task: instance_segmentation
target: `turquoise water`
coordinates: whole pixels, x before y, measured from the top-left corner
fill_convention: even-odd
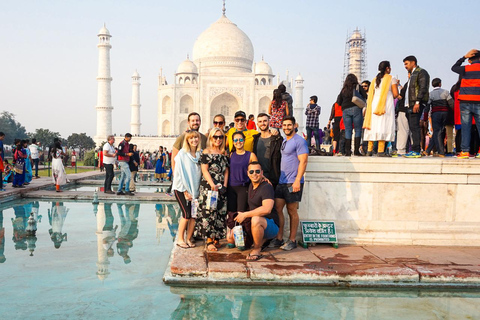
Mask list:
[[[211,288],[168,287],[163,284],[162,279],[177,230],[180,213],[177,204],[121,203],[102,203],[98,205],[82,202],[35,202],[22,200],[4,204],[0,208],[0,262],[0,282],[2,294],[0,301],[0,319],[230,319],[470,319],[478,319],[480,314],[480,293],[476,291],[433,290],[369,290],[326,288],[238,288],[226,286]],[[35,237],[26,235],[27,217],[30,212],[41,217]]]
[[[78,185],[67,185],[65,189],[63,190],[77,191],[84,192],[82,191],[89,192],[93,192],[98,188],[100,192],[104,192],[104,187],[99,185],[98,186],[94,186]],[[136,185],[136,189],[135,187],[136,192],[156,193],[160,193],[165,192],[168,188],[169,187],[143,186]],[[118,185],[114,185],[113,184],[112,189],[116,191],[118,187]],[[47,189],[54,190],[55,190],[55,187],[51,187]]]

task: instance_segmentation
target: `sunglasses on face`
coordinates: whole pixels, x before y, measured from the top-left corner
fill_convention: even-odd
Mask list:
[[[220,135],[215,135],[214,134],[213,139],[218,140],[222,139],[224,137]]]
[[[234,144],[235,143],[240,142],[244,142],[244,139],[242,138],[238,138],[240,139],[233,139]]]
[[[255,169],[257,170],[249,170],[248,173],[251,174],[255,174],[253,173],[257,174],[260,174],[261,172],[261,170],[259,169]]]
[[[244,122],[247,120],[243,118],[239,118],[234,120],[236,122]]]
[[[214,123],[213,121],[214,125],[222,125],[225,123],[222,121],[214,121]]]

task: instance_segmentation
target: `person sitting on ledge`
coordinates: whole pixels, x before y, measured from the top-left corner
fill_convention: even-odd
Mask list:
[[[246,247],[249,248],[248,244],[251,244],[253,239],[253,249],[246,259],[256,261],[264,257],[261,253],[262,245],[268,240],[275,238],[279,229],[279,224],[278,215],[274,207],[274,197],[275,193],[273,187],[264,177],[262,167],[258,161],[252,161],[248,167],[248,175],[251,181],[248,191],[248,206],[251,211],[239,212],[233,220],[243,225],[246,236],[245,239]],[[232,230],[228,236],[229,243],[233,243],[233,234]]]

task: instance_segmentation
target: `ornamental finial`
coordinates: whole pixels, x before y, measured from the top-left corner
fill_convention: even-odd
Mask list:
[[[226,15],[226,11],[225,0],[223,0],[223,9],[222,7],[223,16],[225,16]]]

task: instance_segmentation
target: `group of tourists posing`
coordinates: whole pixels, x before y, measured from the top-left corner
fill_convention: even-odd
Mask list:
[[[303,191],[303,176],[306,168],[309,150],[305,139],[295,133],[296,124],[294,116],[286,115],[281,120],[281,128],[270,128],[271,119],[267,113],[260,113],[257,117],[257,130],[248,128],[246,115],[242,110],[235,113],[234,126],[225,133],[225,116],[215,115],[213,126],[206,136],[199,132],[201,121],[200,114],[193,112],[188,115],[188,130],[176,139],[172,153],[173,182],[172,189],[183,213],[179,226],[177,245],[182,248],[195,247],[194,238],[202,238],[206,240],[207,251],[216,251],[220,246],[220,240],[226,238],[230,248],[236,244],[231,230],[237,225],[241,225],[245,233],[245,248],[254,247],[247,260],[256,260],[262,258],[261,250],[268,246],[291,250],[296,247],[296,234],[299,222],[297,210]],[[287,241],[283,241],[284,225],[283,210],[286,204],[290,221],[290,234]],[[280,129],[285,138],[280,135]]]
[[[453,128],[456,133],[455,143],[458,158],[467,159],[471,156],[480,157],[478,143],[471,145],[471,137],[478,141],[480,130],[480,52],[473,48],[453,65],[452,71],[459,74],[459,79],[450,92],[441,88],[442,84],[441,79],[435,77],[431,82],[433,89],[429,93],[430,77],[427,71],[417,65],[416,56],[408,56],[403,61],[408,74],[408,81],[402,86],[391,75],[390,61],[382,61],[378,68],[379,72],[372,82],[365,81],[360,85],[357,78],[354,74],[347,75],[342,89],[332,110],[328,126],[333,121],[333,146],[336,154],[352,156],[352,132],[355,131],[353,155],[373,156],[375,147],[377,156],[390,156],[385,149],[386,143],[392,142],[394,153],[409,158],[417,158],[430,155],[433,151],[435,156],[443,157],[447,154],[453,154]],[[431,139],[427,149],[425,141],[426,132],[430,123],[432,130]],[[477,133],[472,134],[472,117],[477,127]],[[356,103],[363,98],[366,108],[360,103]],[[470,64],[461,66],[466,59]],[[340,142],[344,131],[344,144]],[[410,141],[411,151],[407,148]]]

